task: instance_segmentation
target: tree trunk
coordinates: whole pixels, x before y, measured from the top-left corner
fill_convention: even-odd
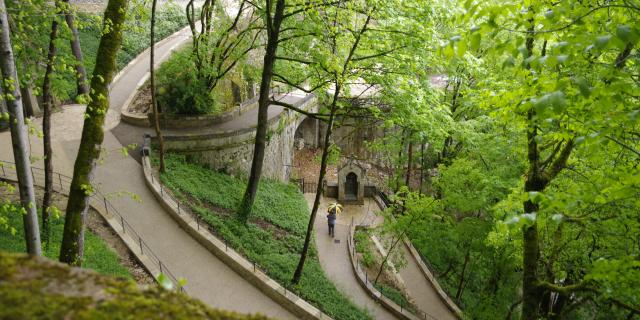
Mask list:
[[[413,147],[413,143],[411,140],[411,133],[409,137],[408,154],[407,167],[405,181],[407,187],[411,190],[410,184],[411,180],[412,170]]]
[[[43,142],[45,181],[42,211],[43,242],[48,246],[50,235],[49,210],[53,189],[52,175],[53,171],[52,157],[53,153],[51,143],[51,116],[53,99],[51,93],[51,77],[53,70],[53,65],[56,54],[55,40],[57,39],[58,27],[58,22],[55,16],[52,21],[46,69],[43,80],[43,87],[42,91],[43,103],[43,121],[42,125],[43,131]]]
[[[461,273],[458,285],[455,299],[459,302],[461,298],[464,284],[465,276],[465,275],[470,258],[470,250],[468,249],[465,255]]]
[[[156,98],[155,81],[154,61],[155,53],[155,34],[154,30],[155,26],[155,19],[157,0],[153,0],[152,3],[151,22],[150,31],[150,40],[151,44],[150,51],[150,85],[152,105],[154,117],[154,126],[159,145],[160,166],[159,170],[161,174],[165,172],[164,154],[164,142],[162,134],[159,123],[159,119],[157,102]]]
[[[1,99],[0,100],[0,131],[2,131],[9,128],[9,124],[8,117],[9,114],[7,109],[6,102],[4,98],[3,98]],[[2,86],[0,84],[0,96],[4,97]],[[6,121],[5,119],[6,116]]]
[[[308,225],[303,248],[300,259],[291,282],[296,285],[300,281],[312,235],[316,216],[319,206],[320,198],[322,195],[322,188],[328,160],[328,156],[333,125],[338,106],[338,101],[342,86],[342,82],[348,71],[348,67],[354,55],[354,53],[359,44],[362,35],[367,29],[368,24],[371,20],[371,15],[367,15],[367,18],[360,32],[356,35],[355,40],[344,63],[341,73],[333,71],[333,81],[335,89],[330,106],[330,114],[324,141],[321,164],[314,203]],[[334,37],[332,50],[335,54],[337,47],[336,40]],[[336,21],[334,21],[334,28],[336,25]]]
[[[127,10],[128,0],[109,0],[104,16],[104,21],[110,21],[108,32],[104,33],[101,38],[96,58],[97,62],[91,81],[90,101],[86,109],[82,135],[78,152],[74,166],[74,172],[71,184],[67,206],[63,237],[60,254],[60,261],[79,267],[82,263],[84,244],[84,220],[88,208],[92,179],[96,163],[99,157],[104,136],[103,128],[105,117],[109,107],[109,94],[108,89],[116,67],[115,59],[122,41],[122,28]]]
[[[337,105],[337,99],[340,89],[338,86],[334,95],[334,100],[331,107],[330,115],[325,134],[321,160],[321,164],[317,184],[316,192],[313,205],[306,232],[304,245],[301,254],[300,258],[292,279],[292,283],[296,284],[300,281],[305,262],[312,236],[316,216],[319,208],[320,200],[322,194],[323,182],[326,172],[330,143]]]
[[[523,290],[522,320],[534,320],[539,318],[539,311],[541,298],[541,290],[537,284],[538,278],[538,270],[539,248],[537,224],[536,220],[529,225],[522,226],[523,240]],[[541,177],[540,166],[540,156],[538,148],[538,128],[535,123],[536,119],[535,111],[532,109],[527,112],[527,156],[529,167],[525,183],[524,190],[527,194],[532,191],[539,192],[544,190],[545,184]],[[524,213],[527,214],[537,213],[539,208],[537,204],[528,199],[523,204]],[[527,37],[526,42],[526,46],[529,56],[533,55],[534,38],[534,34],[530,33]],[[531,18],[529,30],[534,30],[534,22]]]
[[[72,36],[70,43],[72,53],[76,60],[75,67],[76,71],[77,91],[77,95],[89,95],[89,87],[88,89],[86,70],[83,61],[83,56],[80,44],[79,38],[79,34],[74,22],[74,16],[70,9],[69,4],[69,0],[64,0],[64,6],[63,6],[66,23],[71,31]]]
[[[402,155],[404,151],[406,129],[402,130],[401,138],[400,149],[398,153],[398,159],[397,161],[399,169],[396,171],[394,179],[395,181],[395,188],[394,193],[398,192],[400,188],[400,180],[399,182],[402,172]]]
[[[277,0],[275,12],[273,19],[271,17],[271,1],[268,0],[266,5],[267,23],[267,30],[268,38],[264,60],[258,105],[258,116],[252,164],[246,190],[238,213],[240,218],[246,221],[251,213],[261,176],[267,140],[269,95],[271,81],[275,62],[281,23],[284,17],[285,0]]]
[[[424,140],[421,145],[420,156],[420,177],[419,190],[419,194],[422,195],[423,193],[423,185],[425,174],[424,169],[425,171],[425,152],[424,154],[425,149],[425,145]]]
[[[374,281],[374,284],[377,284],[378,280],[381,275],[385,265],[386,265],[388,260],[391,255],[391,254],[397,245],[403,238],[406,230],[403,230],[403,231],[397,238],[392,240],[392,245],[385,256],[381,264]]]
[[[14,158],[18,180],[19,190],[22,207],[26,210],[23,219],[27,252],[31,255],[42,255],[36,203],[32,174],[28,151],[28,136],[24,120],[22,100],[11,42],[7,12],[4,0],[0,0],[0,67],[3,79],[2,83],[4,95],[3,99],[6,103],[10,119],[10,127]]]

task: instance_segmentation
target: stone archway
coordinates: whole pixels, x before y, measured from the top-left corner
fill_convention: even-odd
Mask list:
[[[298,151],[303,148],[311,148],[313,149],[318,147],[319,127],[319,120],[310,118],[306,118],[302,120],[296,129],[294,136],[295,143],[295,147]]]
[[[349,172],[346,177],[345,186],[345,200],[350,201],[356,201],[358,197],[358,176],[353,172]]]

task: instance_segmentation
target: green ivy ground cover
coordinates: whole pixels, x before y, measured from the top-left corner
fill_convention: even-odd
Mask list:
[[[100,274],[127,278],[131,278],[131,275],[127,269],[120,264],[117,254],[111,249],[106,244],[100,237],[87,230],[85,234],[84,262],[83,267],[96,270]],[[0,251],[20,253],[26,252],[26,245],[24,239],[24,231],[22,217],[19,212],[1,212],[0,217],[7,217],[7,228],[0,228]],[[43,245],[43,255],[57,261],[60,250],[64,226],[64,218],[51,218],[51,240],[48,248]],[[15,229],[15,234],[12,234],[11,228]],[[41,215],[38,220],[41,221]]]
[[[295,186],[272,181],[261,181],[254,209],[254,215],[246,225],[235,218],[235,210],[238,206],[246,186],[245,181],[186,162],[183,155],[166,154],[166,173],[161,176],[162,182],[184,201],[189,203],[190,208],[195,212],[235,249],[260,266],[274,279],[282,284],[289,284],[299,258],[309,217],[309,209],[303,196]],[[371,319],[370,315],[356,306],[334,286],[322,270],[318,259],[316,249],[312,245],[305,267],[301,281],[298,285],[289,289],[336,319]],[[157,159],[152,160],[157,165]]]

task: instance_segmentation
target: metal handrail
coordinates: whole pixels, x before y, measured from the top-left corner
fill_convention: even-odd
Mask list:
[[[118,219],[122,227],[122,230],[113,230],[117,233],[127,234],[135,241],[137,240],[141,254],[150,257],[150,261],[159,269],[161,273],[165,275],[178,287],[180,291],[186,293],[184,287],[180,285],[180,282],[169,269],[127,221],[124,217],[99,189],[94,188],[94,192],[91,196],[92,199],[104,206],[105,212],[112,215]],[[58,172],[52,172],[53,182],[53,190],[60,193],[65,192],[69,192],[72,178]],[[5,178],[9,179],[11,178],[7,172],[6,166],[11,170],[15,170],[15,164],[11,162],[0,160],[0,175]],[[36,177],[42,177],[43,180],[45,174],[43,169],[35,167],[31,167],[31,171],[34,183],[36,182]],[[154,275],[154,280],[158,280]]]

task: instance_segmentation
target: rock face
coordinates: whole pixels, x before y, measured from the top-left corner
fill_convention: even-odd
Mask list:
[[[0,319],[201,319],[258,320],[267,318],[259,315],[249,316],[212,309],[202,303],[183,294],[165,290],[156,286],[141,289],[131,280],[112,278],[100,275],[90,270],[75,268],[43,258],[38,258],[0,252]]]

